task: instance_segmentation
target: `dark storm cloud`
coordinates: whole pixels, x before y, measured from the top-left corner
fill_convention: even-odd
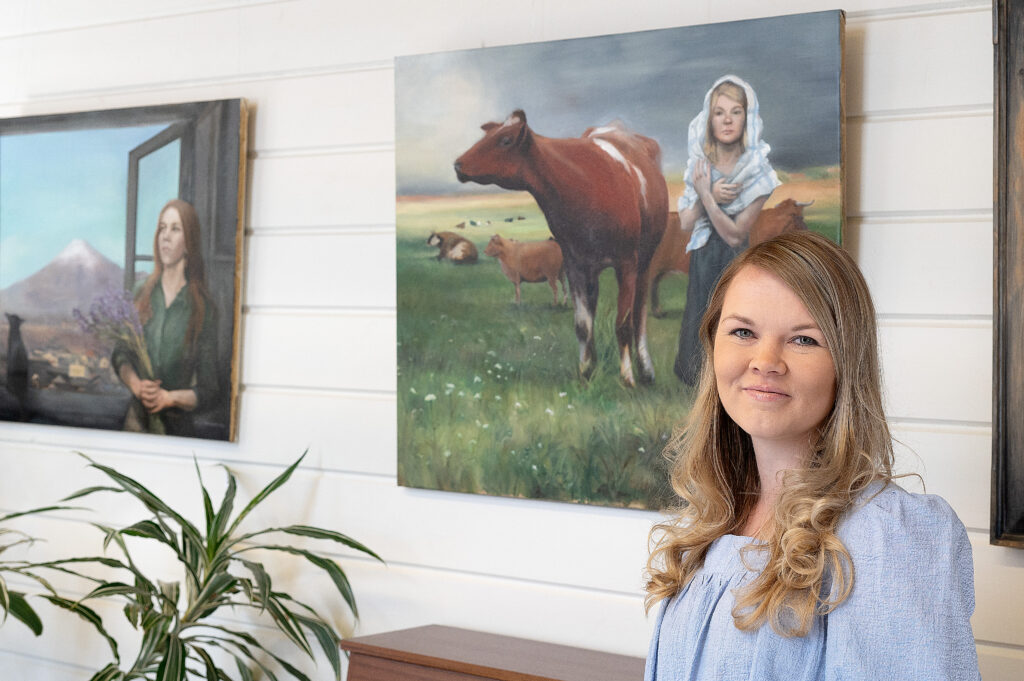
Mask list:
[[[839,163],[839,12],[824,12],[766,19],[399,58],[396,65],[396,152],[399,194],[450,192],[458,186],[450,167],[455,157],[482,135],[478,125],[490,120],[502,120],[517,107],[525,110],[532,129],[549,137],[576,137],[586,128],[619,119],[634,130],[659,140],[667,173],[680,172],[685,167],[687,126],[702,106],[705,93],[717,78],[730,72],[748,81],[757,93],[765,126],[764,139],[773,147],[769,158],[778,169],[793,169]]]

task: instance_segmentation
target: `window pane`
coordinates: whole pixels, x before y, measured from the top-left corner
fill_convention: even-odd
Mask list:
[[[151,259],[153,255],[153,244],[160,210],[167,201],[178,197],[181,144],[179,138],[140,159],[138,175],[138,196],[136,212],[136,252],[138,256],[147,256]],[[147,274],[152,271],[152,265],[151,261],[137,261],[135,271],[139,274]]]

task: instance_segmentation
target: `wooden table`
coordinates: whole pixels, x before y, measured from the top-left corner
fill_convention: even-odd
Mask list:
[[[341,642],[341,647],[350,653],[347,681],[471,681],[485,679],[505,681],[639,681],[643,677],[644,659],[439,625],[430,625],[409,629],[348,639]]]

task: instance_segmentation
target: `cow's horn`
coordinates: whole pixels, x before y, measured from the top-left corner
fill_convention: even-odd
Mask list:
[[[795,201],[795,205],[801,207],[806,207],[810,206],[814,203],[814,199],[810,201],[806,202]]]

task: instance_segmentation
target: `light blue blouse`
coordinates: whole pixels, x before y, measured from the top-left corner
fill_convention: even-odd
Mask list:
[[[912,494],[891,483],[879,492],[879,484],[869,489],[841,522],[837,533],[852,558],[855,572],[853,592],[832,613],[817,617],[807,636],[786,638],[775,633],[768,624],[749,632],[736,629],[731,612],[735,604],[734,590],[747,584],[755,575],[743,562],[739,550],[754,541],[749,536],[725,535],[711,544],[703,567],[682,592],[661,605],[647,660],[645,681],[756,681],[782,679],[789,681],[835,681],[846,680],[955,681],[980,679],[970,618],[975,606],[971,549],[964,526],[942,497]],[[764,565],[764,554],[748,550],[746,560],[754,570]]]

